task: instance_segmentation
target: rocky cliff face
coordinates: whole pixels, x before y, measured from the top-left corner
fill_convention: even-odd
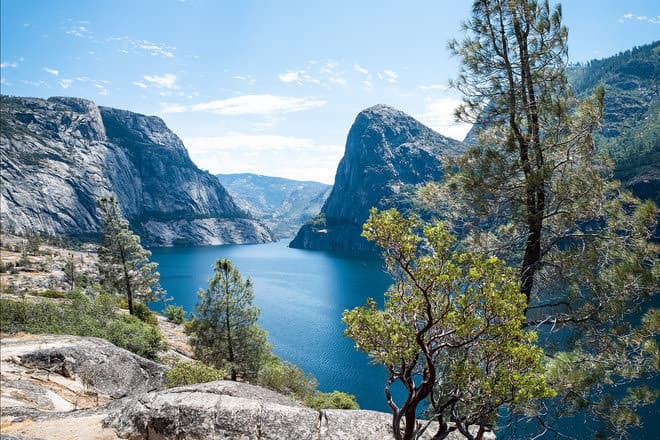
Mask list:
[[[441,159],[463,152],[463,143],[440,135],[404,113],[384,105],[377,105],[359,113],[349,132],[344,156],[338,166],[334,186],[319,215],[302,227],[290,245],[295,248],[337,250],[356,252],[374,252],[373,246],[360,236],[363,224],[367,218],[370,208],[387,209],[393,207],[403,211],[414,209],[414,194],[417,187],[427,182],[441,179],[443,175]]]
[[[218,178],[240,207],[248,211],[267,224],[277,238],[289,238],[294,236],[301,226],[319,212],[331,189],[330,185],[312,181],[300,181],[276,177],[272,177],[246,173],[239,174],[217,174]]]
[[[147,245],[246,243],[266,242],[272,239],[269,229],[238,207],[215,177],[198,169],[190,159],[180,139],[168,129],[161,119],[120,110],[96,106],[93,102],[75,98],[51,98],[47,100],[2,96],[0,145],[2,229],[6,232],[60,234],[71,235],[99,232],[95,202],[100,197],[113,194],[117,197],[124,214]]]

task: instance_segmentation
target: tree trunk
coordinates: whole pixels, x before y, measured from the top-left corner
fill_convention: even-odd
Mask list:
[[[132,315],[134,314],[133,299],[133,294],[128,272],[124,249],[123,246],[120,246],[120,254],[124,275],[127,297],[128,306],[129,314]]]
[[[226,304],[225,302],[226,308],[225,320],[227,335],[229,360],[231,364],[231,380],[236,382],[237,378],[237,373],[234,364],[234,360],[233,345],[231,335],[231,329],[229,317],[229,293],[226,288],[225,294]]]

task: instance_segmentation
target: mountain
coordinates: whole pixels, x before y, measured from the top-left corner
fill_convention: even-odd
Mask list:
[[[568,79],[577,97],[583,98],[592,93],[597,86],[601,85],[605,86],[604,116],[601,129],[595,136],[596,147],[601,151],[607,152],[614,162],[614,177],[618,179],[637,196],[644,199],[653,199],[656,204],[660,204],[660,40],[650,44],[634,48],[611,57],[571,66],[567,70]],[[476,142],[476,133],[480,127],[475,125],[463,141],[469,144]]]
[[[393,207],[405,212],[415,208],[415,191],[418,186],[427,182],[441,179],[443,175],[442,159],[463,152],[463,146],[461,142],[442,136],[401,111],[385,105],[377,105],[359,113],[349,132],[343,157],[339,163],[333,188],[319,215],[303,226],[290,244],[293,248],[336,250],[355,252],[374,252],[373,245],[360,236],[363,224],[367,219],[370,208],[387,209]]]
[[[238,205],[243,209],[253,214],[267,225],[276,237],[281,238],[293,237],[301,226],[319,212],[331,189],[331,185],[310,181],[300,181],[276,177],[272,177],[247,173],[238,174],[218,174],[217,177]]]
[[[650,44],[634,48],[611,57],[575,66],[569,69],[569,79],[577,96],[584,96],[591,93],[595,87],[601,84],[605,86],[605,108],[602,128],[596,139],[597,148],[608,153],[615,163],[615,177],[620,180],[640,198],[650,198],[660,205],[660,40]]]
[[[146,245],[249,243],[272,241],[269,229],[240,208],[214,176],[197,168],[190,159],[182,142],[159,118],[106,107],[99,107],[91,101],[75,98],[56,97],[45,100],[41,99],[1,96],[0,125],[0,159],[2,164],[0,201],[2,230],[6,232],[77,235],[99,233],[99,224],[95,202],[99,197],[115,194],[124,214]]]

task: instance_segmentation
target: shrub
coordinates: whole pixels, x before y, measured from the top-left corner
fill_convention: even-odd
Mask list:
[[[45,291],[33,291],[29,293],[30,295],[34,296],[38,296],[48,298],[68,298],[69,296],[67,292],[60,291],[52,289],[49,289]]]
[[[69,295],[71,299],[70,303],[54,303],[50,302],[32,303],[25,300],[15,301],[0,298],[0,326],[3,332],[12,333],[22,332],[37,333],[63,334],[100,337],[137,354],[155,360],[158,352],[163,348],[163,339],[157,327],[145,323],[135,317],[117,313],[117,300],[114,296],[103,294],[92,300],[80,291],[73,290]]]
[[[178,324],[182,324],[185,320],[185,312],[182,306],[168,305],[164,310],[164,314],[167,319],[172,322]]]
[[[139,302],[134,302],[133,306],[133,310],[134,316],[140,319],[141,321],[154,326],[158,325],[157,319],[154,313],[150,310],[146,304]]]
[[[226,371],[214,368],[199,361],[184,362],[178,361],[166,374],[168,387],[174,387],[215,381],[224,379],[228,374]]]
[[[348,409],[355,410],[360,408],[354,396],[340,391],[334,391],[327,393],[316,391],[314,394],[304,399],[306,405],[316,410],[327,409]]]
[[[262,365],[257,377],[257,383],[278,392],[289,395],[293,395],[303,400],[314,393],[318,383],[312,374],[305,374],[303,370],[298,366],[287,362],[283,362],[278,358],[272,355],[272,358]]]

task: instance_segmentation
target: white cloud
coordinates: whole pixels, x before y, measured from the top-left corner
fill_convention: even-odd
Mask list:
[[[151,55],[158,56],[162,56],[170,58],[174,57],[174,53],[171,51],[174,49],[163,45],[160,45],[146,41],[140,41],[136,43],[138,48],[148,51]]]
[[[222,115],[235,115],[285,113],[296,112],[320,107],[325,105],[326,101],[310,97],[292,97],[265,94],[261,95],[246,95],[230,98],[191,105],[191,111],[206,111]]]
[[[432,84],[428,85],[423,85],[418,87],[421,91],[426,92],[433,90],[437,90],[444,91],[448,90],[450,88],[446,85],[442,84]]]
[[[105,86],[101,84],[94,84],[98,91],[98,94],[102,96],[108,96],[109,94],[109,92]]]
[[[305,71],[288,71],[288,72],[281,74],[277,75],[281,81],[285,83],[297,82],[301,82],[301,78],[305,73]]]
[[[235,75],[231,78],[241,81],[245,82],[249,85],[253,85],[256,83],[256,79],[251,75]]]
[[[624,20],[634,20],[643,22],[647,22],[653,24],[660,24],[660,16],[651,16],[651,17],[644,15],[638,15],[631,13],[627,13],[622,16],[619,20],[619,22],[624,22]]]
[[[384,70],[383,72],[378,74],[379,78],[386,81],[390,83],[396,83],[397,81],[398,75],[395,71],[389,70]]]
[[[14,62],[3,62],[1,63],[0,64],[0,68],[16,68],[18,65],[18,63]]]
[[[129,54],[129,53],[140,54],[146,52],[153,56],[159,56],[169,58],[173,58],[175,48],[165,44],[144,40],[136,39],[126,36],[121,36],[119,37],[113,37],[108,39],[108,41],[119,42],[122,46],[119,50],[120,53]]]
[[[166,103],[162,103],[161,106],[161,113],[167,114],[170,113],[182,113],[188,111],[187,107],[185,105],[177,104]]]
[[[139,81],[134,81],[132,84],[136,86],[145,89],[149,87],[144,83]]]
[[[60,86],[64,89],[67,89],[72,85],[73,81],[74,80],[68,79],[63,79],[59,81]]]
[[[44,67],[43,70],[48,73],[52,75],[57,76],[59,75],[59,70],[46,67]]]
[[[161,76],[157,75],[144,75],[143,78],[149,85],[152,85],[158,88],[174,89],[178,89],[179,87],[176,83],[176,75],[172,74],[166,74]]]
[[[463,102],[457,98],[441,98],[439,99],[432,99],[427,101],[424,113],[418,114],[413,116],[423,123],[436,131],[444,135],[458,140],[462,140],[470,129],[472,125],[460,122],[455,122],[454,117],[454,109]]]
[[[343,147],[339,145],[325,145],[316,143],[313,139],[275,135],[256,135],[232,132],[217,136],[205,137],[192,137],[183,139],[192,159],[202,168],[214,173],[226,173],[247,172],[305,180],[314,180],[329,183],[333,182],[337,164],[343,153]]]
[[[358,72],[365,75],[368,75],[369,73],[368,69],[365,68],[356,63],[355,65],[354,63],[354,69]]]
[[[82,25],[75,25],[70,27],[64,32],[68,35],[70,35],[81,38],[89,38],[90,34],[90,31],[86,26]]]

